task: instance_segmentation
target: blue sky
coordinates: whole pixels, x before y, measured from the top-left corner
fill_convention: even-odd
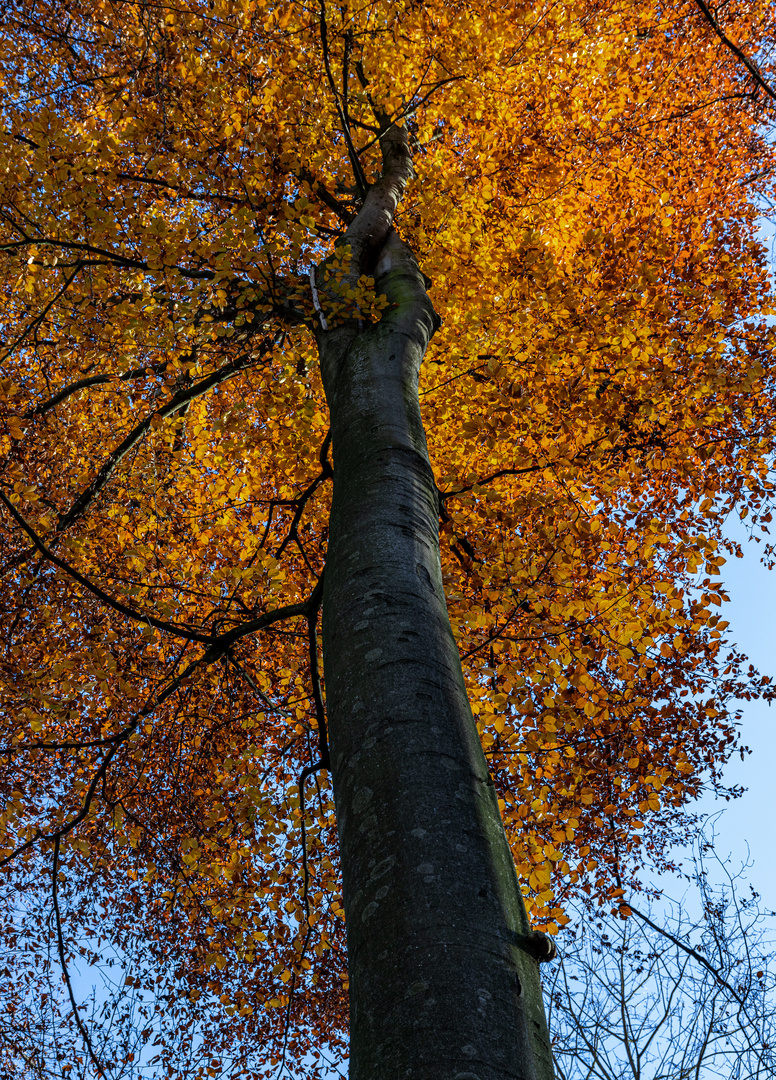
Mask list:
[[[766,906],[776,909],[776,826],[773,812],[776,793],[776,707],[757,701],[741,703],[743,714],[741,725],[742,740],[753,752],[742,761],[737,755],[725,770],[726,781],[744,786],[748,789],[740,799],[727,803],[708,796],[698,801],[698,808],[707,813],[722,812],[716,826],[718,855],[732,854],[734,864],[746,860],[748,846],[753,864],[747,875],[751,883],[762,896]],[[747,538],[741,524],[731,522],[727,534],[742,543],[744,559],[731,558],[721,569],[721,575],[730,596],[730,603],[723,606],[723,617],[730,622],[728,634],[763,674],[776,676],[776,571],[767,570],[760,562],[763,544]]]
[[[776,911],[776,824],[772,818],[776,791],[776,704],[771,707],[761,701],[741,702],[741,741],[752,751],[743,760],[736,754],[725,770],[725,782],[747,789],[740,799],[728,803],[707,795],[694,804],[700,813],[719,816],[715,823],[716,849],[721,859],[730,856],[732,869],[751,861],[745,876],[762,897],[764,906]],[[776,678],[776,570],[770,571],[760,562],[765,542],[776,542],[776,523],[770,536],[758,541],[749,538],[743,524],[733,514],[726,523],[725,535],[741,543],[744,555],[742,559],[730,558],[721,568],[721,577],[731,600],[721,610],[722,617],[729,621],[728,639],[745,653],[761,674]],[[759,237],[768,248],[773,278],[776,283],[776,222],[765,216],[760,221]],[[661,887],[669,895],[677,894],[676,879],[646,873],[643,880]]]
[[[774,796],[776,792],[776,707],[757,701],[742,702],[743,714],[741,725],[742,741],[752,750],[742,763],[738,756],[730,762],[725,774],[728,783],[743,785],[747,790],[740,799],[730,803],[717,802],[710,796],[699,801],[699,809],[706,813],[723,812],[716,826],[718,855],[730,854],[738,864],[747,858],[747,845],[753,864],[748,872],[748,879],[761,895],[766,906],[776,910],[776,825],[773,820]],[[741,522],[730,518],[726,534],[742,544],[744,559],[730,558],[720,571],[730,596],[730,603],[723,607],[723,617],[730,622],[729,635],[762,674],[776,677],[776,570],[768,571],[760,561],[764,544],[748,539]],[[776,223],[764,215],[760,227],[760,237],[769,250],[773,275],[776,280]]]

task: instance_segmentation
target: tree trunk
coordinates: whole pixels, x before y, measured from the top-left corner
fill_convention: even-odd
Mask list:
[[[437,319],[411,251],[390,231],[380,250],[375,286],[391,302],[381,322],[362,331],[351,325],[319,333],[323,377],[331,415],[335,477],[324,590],[323,643],[332,774],[337,811],[349,956],[351,1015],[350,1080],[497,1080],[550,1080],[553,1074],[536,961],[530,953],[530,929],[496,798],[466,694],[459,656],[448,618],[442,582],[438,534],[438,499],[421,421],[417,385],[420,366]]]

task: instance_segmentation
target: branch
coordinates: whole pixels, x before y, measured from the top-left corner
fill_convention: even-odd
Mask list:
[[[71,1004],[73,1016],[90,1058],[97,1071],[98,1076],[105,1077],[105,1071],[93,1048],[88,1032],[80,1016],[71,981],[66,960],[58,895],[58,874],[60,839],[58,835],[54,841],[54,847],[52,871],[52,896],[55,918],[59,959]]]
[[[274,705],[265,693],[257,686],[255,681],[242,664],[234,655],[231,649],[227,654],[228,661],[232,664],[248,685],[264,703],[268,711],[274,712],[275,714],[288,719],[295,719],[295,714]]]
[[[72,273],[65,281],[60,289],[43,309],[17,337],[9,346],[7,350],[0,360],[0,364],[5,362],[9,358],[16,347],[23,342],[33,329],[37,329],[43,322],[49,312],[58,300],[64,295],[83,267],[83,263],[78,260]]]
[[[304,799],[304,786],[307,779],[319,771],[330,766],[319,760],[313,764],[304,768],[300,774],[298,781],[298,786],[300,802],[300,819],[302,850],[303,880],[303,899],[307,926],[310,927],[309,892],[309,873],[307,857],[306,844],[305,808]]]
[[[438,490],[440,500],[445,500],[471,491],[476,487],[484,486],[504,476],[518,476],[555,468],[558,464],[558,460],[549,460],[521,468],[504,468],[455,490],[445,492]],[[668,440],[675,435],[677,431],[673,430],[657,437],[651,436],[641,441],[616,445],[602,455],[604,460],[620,457],[632,451],[644,451],[657,446],[661,448],[668,444]],[[590,453],[598,446],[602,439],[598,439],[590,443],[571,458],[562,463],[574,466],[584,463]],[[696,448],[715,444],[716,440],[710,440],[705,443],[696,444]]]
[[[402,120],[411,118],[414,114],[431,96],[440,87],[452,82],[466,80],[467,76],[461,75],[442,79],[433,84],[426,94],[421,98],[417,98],[418,90],[414,93],[407,103],[391,119],[379,110],[373,102],[370,95],[368,95],[370,103],[375,114],[385,126],[389,123],[395,124]],[[360,151],[363,153],[370,149],[381,137],[379,133],[376,138],[367,142]],[[422,146],[438,139],[442,136],[438,133]],[[416,148],[420,146],[416,139],[415,141]]]
[[[23,418],[28,420],[44,415],[53,409],[68,397],[82,389],[107,383],[128,381],[148,375],[161,373],[167,369],[167,361],[158,364],[141,367],[119,375],[111,374],[103,374],[88,376],[68,384],[55,393],[52,397],[41,403],[28,409]]]
[[[210,647],[201,660],[210,663],[222,657],[239,640],[243,637],[272,625],[276,622],[295,617],[308,617],[310,611],[319,604],[323,586],[323,575],[317,582],[309,598],[305,601],[297,604],[289,605],[261,615],[256,618],[221,635],[213,640]]]
[[[356,183],[359,189],[362,201],[366,198],[369,187],[358,155],[352,141],[347,118],[340,104],[339,96],[330,66],[326,17],[325,0],[320,0],[320,31],[324,63],[327,79],[333,95],[340,121]],[[345,71],[347,66],[347,52],[346,58]]]
[[[501,628],[480,644],[474,647],[460,657],[462,662],[483,649],[494,641],[499,639],[504,634],[510,623],[519,610],[524,610],[527,604],[527,594],[517,603]],[[539,581],[547,569],[557,553],[558,549],[554,549],[547,558],[541,568],[528,585],[533,586]]]
[[[64,560],[53,553],[43,542],[37,534],[4,493],[0,489],[0,500],[16,522],[31,540],[36,549],[50,562],[61,569],[105,604],[135,621],[150,624],[158,629],[192,641],[209,642],[210,636],[189,630],[182,626],[161,620],[150,614],[137,611],[111,596]]]
[[[250,353],[244,353],[225,364],[195,384],[178,389],[165,405],[149,415],[132,429],[119,446],[115,448],[98,472],[91,484],[78,495],[67,511],[61,514],[54,530],[55,535],[62,533],[80,517],[95,497],[103,490],[118,465],[145,438],[155,416],[166,420],[184,408],[193,400],[247,368],[250,357]],[[77,384],[72,384],[50,400],[54,404],[81,387]],[[29,557],[29,552],[12,559],[3,570],[11,566],[20,567]],[[275,340],[275,336],[262,342],[259,355],[263,356]],[[53,404],[46,402],[46,411]]]
[[[331,427],[326,435],[319,454],[319,460],[323,474],[329,478],[333,478],[333,469],[331,464],[328,459],[328,454],[331,447],[332,437]]]
[[[291,500],[288,504],[296,506],[293,518],[286,535],[275,553],[274,558],[279,559],[283,553],[290,540],[295,539],[299,545],[298,526],[307,504],[309,500],[321,484],[332,475],[328,461],[324,461],[322,471],[295,500]]]
[[[70,527],[84,512],[96,496],[104,489],[118,465],[143,439],[151,426],[154,417],[168,419],[190,402],[226,380],[243,371],[248,365],[250,354],[245,353],[223,365],[215,371],[195,384],[178,390],[165,405],[150,414],[133,428],[119,446],[115,448],[103,465],[90,485],[76,498],[67,511],[60,515],[54,533],[58,535]],[[19,566],[29,558],[29,554],[18,557],[12,565]]]
[[[318,198],[347,226],[354,220],[355,214],[351,211],[338,199],[328,191],[321,181],[317,179],[312,171],[304,167],[300,167],[295,174],[299,180],[307,183],[310,187],[312,194]]]
[[[745,999],[703,955],[691,946],[686,944],[665,928],[660,926],[633,906],[631,902],[623,900],[628,909],[644,923],[673,943],[678,948],[702,965],[723,988],[727,990],[738,1004],[745,1017],[756,1031],[758,1027],[749,1014]],[[615,860],[613,869],[618,888],[624,893],[619,865],[619,854],[617,838],[613,823],[610,817],[610,824],[612,829]]]
[[[109,748],[102,761],[90,784],[80,810],[69,820],[57,829],[44,833],[39,828],[31,838],[16,848],[7,856],[0,861],[0,869],[9,864],[14,859],[36,845],[40,841],[56,841],[68,834],[87,817],[97,788],[118,748],[119,742]]]
[[[126,269],[138,269],[150,273],[151,269],[146,262],[128,257],[112,251],[84,243],[67,241],[46,237],[33,240],[25,236],[23,240],[0,245],[0,251],[14,252],[33,243],[37,246],[47,246],[99,256],[110,264],[122,267]],[[212,280],[216,272],[212,270],[187,270],[177,265],[169,268],[176,270],[181,276],[195,280]],[[87,264],[88,260],[82,260],[83,265]]]
[[[696,4],[719,39],[738,59],[745,67],[757,85],[765,91],[767,95],[776,101],[776,92],[763,77],[755,63],[749,59],[739,47],[727,37],[704,0],[695,0]]]
[[[625,903],[631,912],[657,932],[668,939],[677,947],[705,967],[720,985],[728,991],[741,1007],[749,1020],[745,999],[741,997],[737,991],[702,954],[676,937],[663,927],[657,924],[637,909],[629,901]]]
[[[111,743],[90,783],[80,809],[74,816],[57,828],[48,832],[37,829],[35,834],[0,860],[1,869],[42,841],[51,840],[58,845],[62,837],[68,835],[88,816],[97,788],[105,778],[109,764],[121,745],[134,733],[140,723],[149,716],[174,693],[196,668],[203,664],[210,664],[228,652],[230,645],[236,638],[234,631],[220,637],[202,656],[195,660],[162,691],[155,700],[138,712],[131,723],[119,733],[104,740],[100,744]],[[323,582],[319,580],[308,601],[304,604],[290,606],[268,613],[248,625],[252,629],[261,629],[292,615],[307,614],[309,606],[320,607]],[[61,748],[63,744],[40,744],[13,748],[0,748],[2,753],[44,749],[49,750]],[[309,768],[311,773],[324,766],[320,762]],[[242,627],[243,633],[236,636],[242,636],[250,630]]]
[[[122,742],[126,741],[143,721],[171,696],[200,665],[209,665],[228,655],[235,642],[247,635],[269,627],[280,621],[299,616],[308,617],[310,612],[320,607],[323,581],[322,575],[307,600],[301,604],[290,605],[265,613],[252,621],[225,633],[211,640],[209,648],[199,657],[193,660],[182,673],[175,677],[157,697],[142,708],[125,728],[111,736],[85,742],[72,742],[56,743],[41,741],[24,745],[0,747],[0,753],[14,753],[38,750],[85,749],[108,745],[112,746],[87,793],[87,801],[75,818],[54,832],[44,834],[39,830],[35,836],[15,850],[0,863],[0,869],[18,855],[39,841],[64,835],[77,825],[86,815],[99,777],[103,775],[108,762]]]
[[[308,618],[308,633],[310,669],[318,732],[320,765],[324,768],[330,768],[330,757],[327,733],[327,726],[321,684],[318,659],[317,632],[318,618],[322,596],[322,590],[317,605],[311,608]],[[320,581],[324,580],[322,572]]]
[[[546,462],[521,468],[505,468],[497,471],[490,475],[477,480],[473,483],[451,491],[444,492],[439,490],[438,494],[441,501],[468,493],[476,487],[484,486],[504,476],[511,476],[524,475],[551,468],[553,463]]]
[[[247,204],[254,209],[266,205],[265,203],[255,203],[247,192],[245,199],[235,196],[220,192],[196,192],[165,179],[145,177],[136,174],[124,173],[113,173],[114,180],[132,182],[149,185],[174,192],[179,198],[188,199],[200,202],[208,201],[241,207]],[[90,175],[97,175],[96,171]]]
[[[154,418],[168,419],[193,400],[205,394],[211,389],[244,370],[250,357],[247,352],[223,365],[210,375],[188,387],[179,389],[164,406],[150,414],[138,424],[112,452],[92,482],[74,501],[69,510],[60,516],[56,531],[62,532],[69,528],[83,513],[90,503],[103,489],[119,464],[135,446],[139,444],[145,436]]]

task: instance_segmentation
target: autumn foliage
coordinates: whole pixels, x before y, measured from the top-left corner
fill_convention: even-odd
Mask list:
[[[580,889],[612,906],[647,860],[661,862],[691,826],[687,803],[719,773],[736,744],[734,699],[771,690],[727,640],[719,574],[728,514],[768,523],[775,429],[773,295],[756,221],[776,176],[768,129],[774,103],[692,2],[459,3],[184,0],[178,3],[8,2],[0,30],[3,87],[0,186],[2,689],[2,930],[7,949],[2,1051],[21,1077],[45,1062],[55,1076],[114,1061],[117,1077],[143,1064],[151,1075],[264,1075],[284,1061],[312,1071],[344,1050],[347,980],[333,804],[325,771],[308,780],[304,867],[298,774],[318,758],[317,629],[333,466],[312,325],[346,319],[379,320],[384,304],[369,277],[347,284],[348,248],[335,244],[380,168],[379,136],[391,122],[406,126],[417,172],[394,222],[420,261],[441,321],[423,368],[420,401],[440,495],[442,554],[450,613],[515,859],[536,924],[554,931],[566,921],[563,898]],[[67,990],[48,976],[48,955],[92,958],[116,983],[98,994],[105,1016],[71,1021]],[[726,34],[768,74],[776,14],[768,0],[717,9]]]

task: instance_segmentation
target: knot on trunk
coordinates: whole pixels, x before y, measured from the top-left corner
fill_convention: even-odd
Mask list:
[[[521,944],[524,950],[539,962],[547,962],[556,958],[557,954],[557,949],[553,938],[540,931],[533,931],[523,937]]]

